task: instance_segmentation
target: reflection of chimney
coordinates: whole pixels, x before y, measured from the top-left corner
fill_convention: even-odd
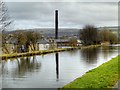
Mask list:
[[[55,10],[55,39],[58,39],[58,10]]]
[[[59,78],[59,57],[58,53],[55,54],[56,60],[56,77],[58,81]]]

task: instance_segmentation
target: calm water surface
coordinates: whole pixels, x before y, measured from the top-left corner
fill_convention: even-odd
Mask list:
[[[118,55],[118,51],[117,47],[105,47],[103,48],[101,47],[97,48],[93,48],[78,50],[62,52],[49,54],[42,56],[36,56],[20,58],[3,61],[3,63],[1,66],[3,67],[2,84],[3,88],[44,88],[58,88],[62,87],[68,83],[72,81],[78,77],[82,76],[86,72],[98,66],[114,57]]]

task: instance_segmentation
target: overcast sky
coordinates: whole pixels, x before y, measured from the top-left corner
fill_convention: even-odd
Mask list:
[[[79,2],[7,2],[7,5],[9,12],[10,15],[14,21],[14,28],[16,29],[33,28],[51,28],[49,27],[53,28],[54,26],[54,11],[57,9],[59,12],[59,27],[64,28],[81,28],[85,25],[88,24],[92,24],[96,26],[117,26],[118,24],[118,3],[116,2],[83,2],[85,3]]]

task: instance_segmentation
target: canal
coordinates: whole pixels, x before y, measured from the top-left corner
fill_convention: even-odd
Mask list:
[[[89,48],[84,49],[69,51],[61,52],[57,53],[53,53],[44,55],[40,55],[28,57],[23,57],[14,59],[10,59],[6,61],[3,61],[1,65],[2,67],[2,87],[5,88],[58,88],[63,87],[63,86],[86,73],[88,71],[92,69],[97,67],[103,63],[118,55],[118,47],[114,46],[109,46],[111,47],[107,47]]]

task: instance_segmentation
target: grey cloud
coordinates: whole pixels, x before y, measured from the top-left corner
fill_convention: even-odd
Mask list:
[[[119,2],[119,0],[4,0],[7,2]]]
[[[86,24],[99,24],[103,25],[103,23],[107,25],[108,22],[113,22],[114,26],[117,22],[118,18],[118,7],[116,2],[103,3],[86,2],[88,3],[68,2],[11,2],[7,3],[10,14],[16,21],[25,20],[29,22],[29,21],[33,21],[36,22],[36,25],[40,25],[41,24],[42,26],[47,25],[52,27],[53,24],[54,26],[54,12],[57,8],[59,11],[59,15],[60,25],[61,27],[68,26],[73,26],[73,27]]]

